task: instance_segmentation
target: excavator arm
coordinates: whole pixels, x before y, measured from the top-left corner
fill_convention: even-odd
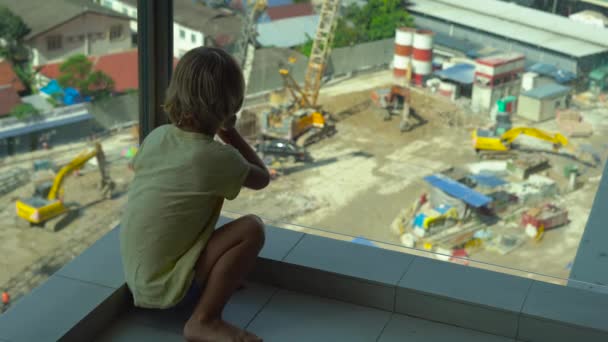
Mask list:
[[[47,200],[51,201],[56,200],[65,179],[71,172],[80,168],[93,157],[97,157],[98,161],[98,165],[100,169],[102,177],[102,189],[106,192],[108,187],[113,189],[113,184],[108,174],[106,169],[105,156],[100,143],[96,143],[94,151],[86,151],[80,154],[67,164],[60,169],[56,176],[47,196]]]
[[[519,135],[525,135],[552,143],[556,149],[564,147],[568,145],[568,139],[560,133],[555,133],[553,134],[536,128],[522,127],[517,127],[509,130],[500,136],[500,140],[506,145],[510,145]]]

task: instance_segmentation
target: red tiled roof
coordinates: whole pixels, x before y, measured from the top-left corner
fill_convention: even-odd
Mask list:
[[[268,17],[272,20],[276,20],[294,17],[302,16],[306,16],[314,14],[314,10],[312,4],[307,2],[308,3],[302,3],[294,4],[272,7],[267,9],[267,13]]]
[[[115,91],[119,92],[123,92],[130,89],[138,89],[138,50],[133,50],[89,58],[94,64],[94,70],[98,70],[102,71],[112,78],[115,84]],[[45,76],[52,79],[56,79],[60,75],[59,68],[60,63],[55,63],[42,66],[40,72]],[[177,59],[174,58],[173,66],[177,65]]]
[[[4,116],[8,115],[13,107],[21,103],[21,100],[14,87],[10,85],[0,85],[0,116]]]
[[[0,62],[0,85],[10,85],[18,92],[25,90],[24,86],[14,71],[12,65],[9,61],[4,60]]]

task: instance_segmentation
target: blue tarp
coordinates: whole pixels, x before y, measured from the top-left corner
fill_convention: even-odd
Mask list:
[[[467,63],[463,63],[461,64],[457,64],[453,66],[443,70],[435,72],[435,75],[443,79],[451,80],[458,83],[463,84],[472,84],[474,78],[475,66]]]
[[[529,67],[526,71],[534,72],[541,75],[553,78],[559,83],[564,84],[562,83],[567,83],[575,79],[576,79],[576,74],[565,70],[558,69],[556,66],[544,63],[536,63]]]
[[[507,184],[507,182],[500,178],[492,175],[484,174],[477,174],[469,176],[476,181],[475,182],[483,186],[494,188],[502,185]]]
[[[61,94],[63,93],[63,89],[62,88],[57,81],[53,79],[45,86],[40,89],[40,91],[46,94],[51,95],[57,94]]]
[[[490,203],[492,199],[454,180],[444,176],[436,174],[424,178],[424,180],[433,186],[454,197],[463,201],[469,205],[476,208],[482,207]]]

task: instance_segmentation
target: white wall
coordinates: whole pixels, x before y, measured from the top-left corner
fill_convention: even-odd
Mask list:
[[[174,21],[173,32],[173,53],[174,57],[179,58],[189,50],[204,45],[205,36],[202,32],[186,27]],[[113,10],[130,16],[135,19],[131,24],[131,28],[133,32],[137,32],[137,9],[129,4],[119,0],[101,0],[101,4],[106,7],[113,9]]]
[[[173,42],[174,55],[176,58],[180,58],[188,51],[196,47],[204,45],[204,36],[201,32],[188,28],[177,23],[174,23]]]
[[[132,46],[131,37],[131,33],[127,20],[115,17],[92,13],[85,13],[55,28],[28,41],[28,45],[33,49],[33,65],[37,66],[64,59],[74,54],[97,55],[129,50]],[[59,35],[62,37],[62,48],[54,50],[48,50],[47,37]],[[110,28],[117,25],[122,25],[122,36],[114,40],[110,40]]]

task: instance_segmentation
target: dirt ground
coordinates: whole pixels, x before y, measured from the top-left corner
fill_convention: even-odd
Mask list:
[[[269,219],[392,244],[400,245],[399,239],[389,231],[390,224],[400,210],[409,205],[428,187],[422,178],[434,172],[453,166],[461,166],[479,161],[471,146],[470,135],[473,128],[480,124],[478,117],[465,113],[453,103],[418,93],[413,94],[413,107],[427,123],[410,132],[400,133],[398,128],[399,120],[383,121],[379,112],[369,102],[369,90],[323,100],[325,107],[339,118],[338,134],[309,148],[315,162],[285,167],[286,175],[272,182],[268,189],[259,192],[243,190],[239,198],[226,204],[227,210],[240,213],[255,213]],[[476,261],[524,271],[531,277],[535,273],[561,278],[568,277],[599,183],[602,167],[585,170],[583,187],[574,192],[562,195],[554,201],[568,208],[572,222],[567,226],[547,232],[540,243],[529,242],[510,254],[502,255],[486,251],[475,252],[470,258]],[[598,120],[593,139],[571,139],[573,143],[591,143],[596,147],[606,144],[602,138],[608,129],[608,120]],[[561,157],[549,156],[560,185],[567,181],[559,172],[570,161]],[[555,132],[554,122],[535,126]],[[541,148],[551,149],[551,145],[540,143]],[[540,144],[523,139],[525,143]]]
[[[341,238],[358,236],[392,245],[401,251],[399,239],[390,232],[390,224],[400,210],[409,205],[428,187],[422,177],[452,166],[460,166],[479,161],[471,147],[470,132],[483,121],[451,102],[420,91],[413,92],[413,108],[427,122],[408,133],[399,133],[399,118],[384,122],[381,113],[369,101],[370,89],[390,83],[390,71],[361,76],[329,86],[322,91],[321,103],[338,119],[337,135],[311,146],[309,150],[315,161],[311,163],[289,165],[283,170],[285,174],[272,182],[264,191],[243,190],[237,200],[226,202],[225,209],[228,213],[255,213],[266,219],[342,234]],[[111,200],[103,200],[95,187],[99,179],[99,173],[93,168],[78,177],[71,177],[65,184],[66,199],[77,203],[83,208],[78,216],[62,230],[53,232],[45,228],[20,228],[15,224],[14,199],[31,195],[33,186],[26,185],[0,198],[0,249],[3,255],[0,261],[0,289],[10,292],[14,299],[29,291],[115,226],[126,199],[124,193]],[[472,260],[525,271],[528,276],[537,273],[563,278],[568,277],[599,182],[602,168],[583,170],[584,187],[557,199],[570,210],[571,224],[548,232],[540,243],[530,242],[506,256],[484,251],[471,255]],[[119,152],[134,143],[125,132],[103,142],[113,178],[124,191],[132,176]],[[588,143],[605,150],[608,127],[608,111],[602,110],[585,118],[594,124],[595,134],[591,139],[578,139],[576,143]],[[65,161],[74,157],[85,145],[75,145],[75,149],[52,156],[57,160]],[[569,161],[551,157],[554,170],[560,170]],[[31,168],[31,160],[4,166]],[[551,122],[538,126],[551,131],[556,131],[555,123]],[[493,267],[481,264],[485,269]]]

